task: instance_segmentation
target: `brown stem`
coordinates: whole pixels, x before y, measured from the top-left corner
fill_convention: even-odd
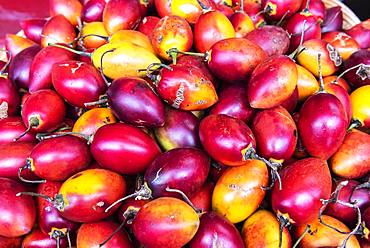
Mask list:
[[[131,194],[124,197],[116,201],[109,206],[105,209],[105,213],[109,212],[110,210],[118,204],[130,198],[136,197],[135,198],[135,199],[140,200],[144,200],[151,199],[152,197],[152,191],[149,187],[145,181],[144,184],[141,185],[140,189]]]
[[[293,60],[295,60],[296,57],[306,49],[307,48],[302,47],[302,46],[304,39],[305,30],[306,22],[308,21],[304,20],[302,26],[300,42],[298,46],[295,51],[291,52],[293,53],[288,56]]]
[[[171,54],[172,56],[171,58],[173,59],[175,55],[175,61],[177,57],[177,54],[181,54],[188,55],[192,56],[203,57],[205,61],[207,61],[209,56],[209,54],[207,52],[205,53],[186,52],[181,51],[176,48],[172,48],[167,51],[167,54]]]
[[[106,78],[103,72],[103,60],[104,56],[108,53],[114,52],[116,49],[117,48],[113,48],[111,49],[106,51],[101,55],[100,62],[100,66],[99,70],[102,77],[106,85],[109,86],[110,84]]]
[[[323,92],[325,91],[324,88],[324,83],[322,73],[322,69],[321,58],[322,54],[320,53],[318,53],[317,62],[318,60],[318,67],[319,81],[320,85],[319,92]]]
[[[284,227],[286,227],[290,225],[290,223],[288,219],[283,216],[279,214],[277,216],[279,223],[279,248],[282,248],[282,240]]]
[[[47,181],[45,180],[29,180],[22,177],[22,172],[27,169],[30,170],[31,170],[31,160],[29,159],[27,159],[25,165],[19,168],[18,173],[18,177],[22,182],[29,183],[37,184],[41,183],[45,183]]]
[[[305,236],[310,230],[310,225],[307,225],[304,231],[296,241],[293,246],[292,248],[294,248],[298,247],[299,244]]]
[[[191,201],[183,191],[177,189],[173,189],[167,186],[165,190],[168,192],[176,193],[180,194],[185,202],[193,208],[196,213],[201,214],[203,211],[194,206],[194,205]]]
[[[108,243],[123,227],[125,225],[126,221],[123,221],[109,236],[106,240],[99,244],[99,247],[101,247]]]
[[[103,98],[98,100],[97,101],[84,103],[84,106],[87,107],[102,106],[106,105],[108,103],[108,99],[107,98]]]
[[[161,63],[153,63],[149,65],[146,70],[146,76],[156,85],[157,85],[160,79],[158,75],[153,75],[153,72],[155,72],[161,69],[161,68],[165,68],[172,71],[173,69],[173,68],[165,64]],[[152,69],[154,66],[158,66],[154,70]]]
[[[359,127],[363,126],[362,125],[361,121],[360,121],[356,119],[352,119],[350,124],[348,128],[347,127],[347,132],[355,128]]]
[[[33,127],[38,127],[40,123],[39,119],[37,117],[33,116],[29,118],[28,123],[28,128],[16,138],[13,139],[13,141],[17,141],[23,137],[30,132]]]
[[[62,133],[53,134],[47,133],[38,133],[36,136],[36,138],[40,141],[52,138],[56,138],[60,137],[69,136],[67,135],[77,136],[84,139],[88,141],[89,145],[90,144],[92,140],[92,136],[80,133],[74,132],[64,132]]]
[[[40,197],[51,203],[53,202],[53,198],[45,195],[32,192],[19,192],[15,195],[18,197],[24,195],[39,197]]]
[[[63,195],[59,194],[56,194],[54,198],[50,197],[46,195],[40,194],[33,192],[18,192],[16,195],[16,196],[27,195],[31,196],[40,197],[46,200],[50,203],[59,211],[64,211],[65,205]]]
[[[344,71],[339,75],[338,75],[334,81],[334,83],[337,83],[339,79],[343,77],[344,75],[350,71],[358,68],[358,71],[355,73],[358,74],[362,72],[366,73],[367,70],[370,70],[370,65],[366,65],[362,63],[359,64],[349,68]]]
[[[51,46],[56,47],[63,49],[64,49],[78,55],[83,56],[91,57],[92,53],[90,53],[88,52],[75,50],[69,47],[64,46],[57,44],[51,44],[53,43],[47,45]]]

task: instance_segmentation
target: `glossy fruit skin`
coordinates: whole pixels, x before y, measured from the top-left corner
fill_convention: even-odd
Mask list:
[[[322,247],[336,247],[340,246],[345,238],[346,238],[347,234],[342,234],[322,224],[316,219],[309,223],[311,227],[312,232],[307,235],[305,235],[300,244],[301,248]],[[322,218],[324,222],[344,232],[349,232],[350,230],[348,227],[338,220],[332,217],[323,214]],[[347,242],[346,247],[351,248],[360,248],[360,246],[356,236],[352,236]],[[306,224],[301,226],[297,227],[295,231],[294,236],[298,237],[302,234],[306,227]]]
[[[368,50],[362,49],[355,52],[345,61],[344,65],[344,69],[347,69],[358,64],[362,63],[366,65],[370,65],[370,51]],[[348,83],[349,82],[353,87],[357,88],[361,86],[368,85],[370,85],[370,79],[366,77],[363,80],[357,73],[356,75],[357,71],[356,69],[345,74],[344,77]]]
[[[60,95],[70,104],[74,106],[83,108],[85,103],[99,100],[100,95],[104,94],[107,88],[107,87],[99,72],[95,67],[90,64],[83,62],[71,60],[62,62],[58,63],[55,63],[52,68],[52,80],[53,86],[58,93]]]
[[[102,167],[124,174],[131,174],[131,175],[143,172],[160,152],[160,150],[154,139],[137,127],[122,123],[113,123],[115,124],[110,124],[100,127],[95,134],[93,141],[90,147],[91,152],[94,158]]]
[[[367,189],[355,189],[360,183],[354,180],[348,180],[348,184],[341,189],[339,193],[338,200],[349,203],[351,198],[352,202],[356,201],[356,205],[360,208],[362,213],[370,206],[370,195]],[[354,226],[357,220],[357,214],[355,210],[351,208],[342,205],[338,203],[329,203],[325,210],[325,214],[333,217],[341,221],[346,224],[350,227]],[[334,190],[338,184],[346,180],[342,179],[334,183],[333,186]]]
[[[348,30],[346,30],[346,33],[356,40],[362,49],[366,49],[366,48],[370,47],[370,20],[368,19],[354,26]]]
[[[71,44],[73,43],[76,36],[75,28],[74,27],[63,15],[59,14],[52,17],[46,22],[43,28],[42,33],[41,44],[44,48],[50,44],[60,43],[63,44]]]
[[[165,107],[161,100],[148,83],[144,79],[131,77],[115,79],[109,87],[107,93],[109,106],[110,106],[117,117],[123,122],[138,126],[150,127],[148,128],[163,126],[165,121]]]
[[[50,16],[55,16],[59,14],[63,15],[73,26],[77,26],[81,20],[81,14],[83,7],[79,0],[49,0],[50,12]]]
[[[155,52],[152,44],[149,38],[144,34],[138,31],[132,30],[120,30],[116,32],[110,37],[109,42],[112,44],[119,44],[123,42],[128,42],[146,49],[147,50],[152,53],[155,54]]]
[[[152,200],[137,200],[134,198],[130,198],[126,200],[125,200],[117,212],[118,218],[121,223],[125,221],[125,227],[129,228],[130,230],[132,227],[132,222],[135,216],[136,216],[136,212],[139,211],[140,208]]]
[[[27,158],[30,154],[32,150],[36,143],[30,142],[25,142],[19,141],[15,142],[3,144],[0,145],[0,177],[6,177],[11,178],[17,180],[18,178],[18,171],[20,167],[24,166]]]
[[[0,103],[2,111],[1,110],[1,118],[14,115],[18,112],[18,110],[20,103],[20,99],[16,87],[12,81],[11,81],[7,78],[0,76]]]
[[[305,225],[316,219],[322,204],[320,199],[328,199],[331,192],[332,181],[329,169],[326,161],[318,158],[308,158],[304,159],[298,160],[284,167],[279,173],[281,177],[282,185],[282,189],[279,191],[279,185],[275,183],[272,193],[271,201],[273,210],[279,215],[281,215],[289,219],[290,223],[297,225]],[[303,196],[306,201],[299,201]]]
[[[199,133],[200,140],[204,148],[211,157],[217,161],[229,166],[236,166],[243,165],[245,162],[244,154],[246,149],[251,147],[256,148],[256,143],[254,135],[248,126],[243,121],[221,114],[219,115],[210,115],[206,117],[200,122]]]
[[[160,20],[161,19],[156,16],[145,16],[141,21],[137,29],[140,32],[144,34],[148,37],[150,37],[152,34],[156,25]]]
[[[200,221],[198,216],[192,208],[184,202],[178,199],[169,197],[161,197],[149,202],[142,207],[137,214],[133,222],[133,226],[132,226],[134,235],[141,244],[147,247],[157,247],[180,248],[190,241],[194,236],[198,229]]]
[[[298,134],[296,125],[293,119],[287,110],[281,106],[261,111],[257,113],[253,120],[251,127],[256,139],[258,154],[266,159],[281,160],[287,160],[292,157],[297,143],[297,138]]]
[[[65,219],[60,215],[58,210],[52,206],[53,204],[42,198],[38,196],[37,201],[38,224],[40,229],[43,233],[48,234],[52,233],[53,229],[62,229],[66,228],[68,232],[72,233],[78,228],[78,224]],[[62,184],[62,182],[45,181],[47,182],[38,185],[37,189],[37,193],[45,195],[50,197],[54,197],[58,192]]]
[[[57,243],[56,239],[50,237],[50,235],[48,234],[43,233],[40,229],[34,229],[32,232],[25,236],[24,240],[22,242],[22,248],[55,248],[57,244]],[[67,240],[65,239],[60,239],[60,248],[66,248],[68,247]]]
[[[215,184],[209,181],[204,183],[202,187],[197,191],[191,195],[189,197],[190,200],[197,209],[199,209],[204,212],[209,212],[211,209],[211,204],[213,191]]]
[[[328,93],[332,94],[338,98],[343,106],[344,110],[345,110],[345,114],[347,122],[347,126],[350,124],[352,115],[352,108],[350,100],[350,97],[346,90],[341,86],[338,84],[331,83],[325,85],[324,88]]]
[[[178,198],[182,198],[179,194],[166,191],[166,188],[177,189],[183,191],[186,195],[190,195],[196,192],[205,183],[210,167],[210,160],[204,152],[198,149],[190,148],[177,148],[161,154],[157,156],[145,172],[144,178],[148,185],[152,191],[153,197],[158,198],[156,197],[170,196]]]
[[[201,216],[200,221],[200,225],[198,230],[196,234],[189,244],[189,248],[206,248],[218,245],[230,248],[244,248],[243,241],[238,231],[232,223],[225,218],[220,215],[216,213],[211,211],[206,213]]]
[[[319,84],[317,80],[313,74],[304,67],[297,64],[298,79],[297,81],[298,93],[299,101],[303,101],[307,99],[307,98],[315,93],[319,90]]]
[[[154,0],[154,3],[159,16],[162,18],[166,16],[179,16],[186,19],[190,24],[192,24],[196,23],[199,17],[202,13],[202,9],[197,0],[185,0],[187,1],[179,0],[171,1],[173,0]],[[211,2],[207,2],[208,5]]]
[[[314,16],[311,12],[305,11],[301,11],[301,12],[294,14],[287,22],[285,27],[288,33],[293,35],[290,40],[290,44],[289,51],[292,52],[299,46],[301,38],[302,30],[304,30],[304,36],[303,41],[314,39],[321,39],[321,30],[320,23],[318,17]],[[303,26],[304,22],[306,24]]]
[[[165,112],[165,122],[163,127],[159,127],[154,130],[155,135],[158,142],[161,147],[166,151],[176,148],[195,147],[200,148],[200,143],[198,134],[199,120],[196,116],[191,113],[187,111],[183,111],[170,108]]]
[[[17,248],[21,247],[22,239],[22,237],[9,238],[1,236],[0,237],[0,247],[9,248]]]
[[[113,114],[112,110],[108,108],[94,108],[84,113],[78,118],[73,126],[72,132],[74,132],[89,136],[90,136],[94,135],[97,130],[102,126],[113,123],[117,123],[116,118]]]
[[[230,38],[228,39],[224,39],[217,42],[212,45],[209,52],[208,67],[215,76],[228,83],[245,82],[254,69],[263,61],[267,58],[266,53],[259,46],[244,38]]]
[[[230,20],[235,30],[235,36],[239,38],[245,37],[248,33],[254,30],[254,24],[251,18],[244,12],[235,12],[230,18]]]
[[[288,34],[284,29],[278,26],[266,25],[259,28],[253,30],[244,37],[258,45],[266,52],[269,57],[276,55],[282,55],[287,52],[289,47],[290,41]],[[271,37],[275,37],[272,40]]]
[[[24,186],[17,182],[13,180],[6,178],[1,177],[0,180],[0,209],[1,213],[0,220],[0,235],[6,237],[16,237],[24,235],[30,232],[35,222],[36,218],[36,211],[34,202],[31,196],[23,196],[17,197],[16,193],[25,191]]]
[[[320,21],[324,21],[326,18],[326,11],[325,6],[322,0],[311,0],[308,6],[308,11],[318,18]],[[304,10],[307,4],[307,0],[303,0],[300,10]]]
[[[84,47],[87,49],[92,49],[97,48],[107,43],[107,40],[96,36],[88,36],[94,34],[106,37],[110,36],[109,35],[105,29],[103,22],[90,22],[88,23],[84,23],[86,24],[82,27],[80,37],[87,36],[82,39],[83,48]],[[105,0],[101,1],[105,2]],[[94,0],[89,1],[90,2]]]
[[[85,139],[69,135],[60,137],[52,138],[43,140],[35,146],[30,155],[29,160],[31,164],[31,170],[38,176],[44,179],[52,181],[63,181],[74,174],[87,168],[91,161],[91,157],[88,146]]]
[[[23,20],[19,22],[19,23],[27,38],[37,43],[40,43],[41,41],[42,35],[41,37],[43,26],[45,25],[46,21],[45,19],[30,19],[26,20]]]
[[[118,228],[118,224],[111,221],[103,221],[91,223],[86,223],[82,224],[77,233],[77,246],[80,248],[95,248],[100,246],[98,245],[102,243]],[[128,235],[124,229],[120,229],[117,234],[114,235],[112,239],[102,247],[109,248],[129,248],[133,247],[133,246]]]
[[[153,45],[155,52],[162,58],[167,60],[171,60],[171,57],[166,52],[172,48],[177,48],[179,51],[186,52],[190,50],[192,46],[193,42],[193,35],[191,27],[185,19],[178,16],[166,16],[159,21],[156,25],[150,37],[151,42]]]
[[[26,130],[26,128],[23,122],[21,117],[15,116],[11,116],[13,117],[8,117],[0,120],[0,145],[7,144],[14,142],[15,137],[16,138]],[[19,141],[24,142],[36,142],[36,140],[35,135],[31,133],[27,133],[26,135],[19,139]]]
[[[352,90],[351,89],[348,83],[342,78],[337,79],[337,76],[333,75],[332,76],[328,76],[323,78],[324,84],[324,85],[332,83],[335,83],[342,87],[349,93],[351,93]]]
[[[102,21],[103,13],[106,3],[106,1],[104,0],[90,0],[85,4],[84,4],[81,15],[81,17],[83,21],[88,23],[93,22],[97,22]]]
[[[219,101],[210,109],[210,114],[224,114],[241,120],[247,123],[252,119],[255,113],[255,109],[251,108],[247,99],[245,96],[245,86],[237,84],[231,84],[222,88],[219,94]]]
[[[107,207],[117,200],[123,197],[126,192],[126,180],[120,175],[111,171],[102,169],[89,169],[78,173],[66,180],[62,185],[58,193],[63,196],[63,200],[65,204],[63,211],[59,211],[61,216],[69,220],[76,222],[92,222],[101,220],[108,217],[114,213],[114,210],[118,208],[117,206],[107,213],[104,212]],[[111,182],[108,185],[107,182]]]
[[[52,90],[47,89],[45,90],[40,90],[35,92],[28,97],[24,103],[22,109],[22,117],[23,121],[27,127],[29,127],[31,118],[37,118],[39,122],[39,125],[31,128],[31,130],[37,132],[48,132],[52,131],[58,127],[63,121],[65,116],[66,108],[63,99],[56,93]]]
[[[19,36],[12,34],[6,34],[5,37],[5,46],[6,50],[10,52],[11,56],[12,57],[13,57],[23,50],[34,45],[36,45],[36,43],[29,39]]]
[[[157,85],[157,91],[160,96],[164,100],[170,105],[175,108],[183,110],[188,110],[192,111],[205,109],[211,106],[217,102],[218,98],[216,91],[211,81],[204,75],[200,69],[194,67],[182,65],[171,65],[172,70],[165,68],[162,69],[160,73],[160,79]]]
[[[352,119],[360,121],[363,127],[370,128],[370,100],[368,96],[368,95],[370,91],[370,85],[365,85],[353,91],[350,96],[353,114]]]
[[[369,152],[370,146],[370,135],[361,131],[353,129],[347,133],[342,144],[333,156],[331,157],[330,162],[331,168],[334,173],[335,174],[343,178],[351,179],[360,178],[367,175],[370,171],[370,156]]]
[[[303,105],[300,111],[300,115],[298,123],[298,128],[301,140],[308,153],[312,156],[318,157],[326,160],[336,152],[342,143],[345,136],[348,122],[347,123],[346,113],[342,104],[337,97],[331,94],[323,92],[320,92],[308,98]]]
[[[261,5],[262,9],[267,10],[267,7],[270,7],[272,10],[266,13],[266,16],[271,20],[277,21],[280,20],[286,13],[286,17],[290,17],[291,16],[298,11],[301,6],[303,0],[261,0]]]
[[[35,56],[41,49],[41,47],[37,45],[36,45],[25,49],[15,56],[12,59],[9,65],[9,78],[18,88],[22,88],[26,89],[28,88],[30,69],[33,60]]]
[[[343,14],[340,6],[334,6],[334,7],[326,9],[326,16],[322,25],[322,32],[324,33],[334,31],[339,31],[342,29],[343,21]]]
[[[201,15],[195,24],[194,29],[194,42],[196,50],[203,53],[211,49],[212,45],[221,40],[235,37],[235,31],[233,26],[231,22],[227,18],[227,17],[220,12],[221,11],[210,11]]]
[[[269,211],[265,210],[258,210],[253,214],[244,222],[242,232],[241,232],[246,248],[260,247],[273,248],[279,246],[279,224],[278,220],[274,214]],[[284,227],[282,235],[282,247],[287,248],[292,247],[292,239],[288,229]]]
[[[275,107],[280,105],[292,95],[297,85],[298,75],[297,68],[294,62],[289,57],[281,55],[282,56],[277,56],[267,59],[256,67],[252,74],[249,82],[247,86],[247,96],[251,107],[265,109]]]
[[[38,90],[47,88],[51,88],[52,84],[51,77],[52,67],[55,63],[73,59],[74,55],[70,52],[64,49],[50,46],[44,48],[36,54],[32,62],[30,70],[29,81],[28,88],[29,86],[29,92],[32,93]]]
[[[124,29],[133,29],[137,26],[140,21],[141,16],[140,9],[140,5],[138,0],[110,0],[105,6],[103,14],[103,22],[105,27],[109,34],[112,34],[119,30]]]
[[[262,188],[268,185],[268,170],[266,165],[264,162],[257,160],[246,160],[242,166],[240,166],[229,168],[221,175],[215,186],[212,197],[212,210],[223,216],[233,223],[237,223],[243,221],[248,217],[258,208],[266,194]]]
[[[298,88],[297,85],[291,96],[284,101],[280,106],[284,107],[288,112],[292,114],[294,113],[298,103],[298,99],[299,97],[298,92]]]
[[[326,41],[332,45],[337,50],[344,61],[348,59],[352,54],[360,49],[360,47],[358,43],[352,37],[347,34],[343,32],[335,31],[331,32],[330,32],[323,34],[322,39]]]

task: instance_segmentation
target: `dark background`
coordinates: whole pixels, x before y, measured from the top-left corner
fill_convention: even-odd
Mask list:
[[[0,47],[3,42],[4,35],[7,33],[15,33],[20,30],[19,25],[17,21],[31,18],[46,17],[48,16],[48,0],[0,0]],[[344,0],[343,2],[353,10],[358,16],[362,20],[370,18],[370,0]]]

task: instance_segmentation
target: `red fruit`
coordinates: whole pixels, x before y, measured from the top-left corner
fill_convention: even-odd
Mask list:
[[[117,117],[123,122],[139,126],[149,127],[156,127],[163,126],[165,121],[165,107],[161,100],[148,83],[144,79],[131,77],[132,78],[120,78],[113,81],[109,87],[107,93],[109,105]]]
[[[3,118],[9,116],[15,115],[18,111],[19,106],[20,104],[20,100],[19,95],[15,86],[12,81],[4,77],[0,76],[0,118]]]
[[[22,239],[22,237],[9,238],[0,236],[0,247],[9,248],[17,248],[21,247]]]
[[[195,207],[203,212],[208,212],[212,209],[211,208],[212,195],[215,184],[212,182],[205,182],[202,187],[197,191],[189,197],[190,200]]]
[[[81,23],[81,14],[83,6],[80,2],[79,0],[49,0],[49,4],[50,16],[62,15],[74,26],[76,26]]]
[[[0,235],[7,237],[16,237],[24,235],[30,232],[35,222],[36,216],[36,212],[35,205],[33,199],[29,196],[16,196],[17,193],[25,191],[25,188],[19,183],[13,180],[5,178],[0,178],[0,213],[1,211],[0,220]]]
[[[211,115],[204,118],[201,122],[199,128],[199,134],[202,145],[209,155],[214,159],[226,165],[232,166],[236,166],[244,164],[246,159],[244,156],[246,151],[250,148],[255,148],[256,144],[255,139],[251,130],[243,121],[221,114],[219,115]]]
[[[332,31],[338,31],[342,30],[343,22],[343,14],[340,6],[336,6],[331,8],[326,9],[326,15],[323,23],[322,24],[322,32],[324,33]]]
[[[297,86],[292,95],[281,104],[281,106],[285,108],[288,112],[292,114],[295,110],[298,102],[299,97],[298,90],[298,83],[297,81]]]
[[[219,94],[219,101],[210,109],[210,114],[224,114],[235,118],[243,121],[247,123],[253,118],[255,111],[253,108],[251,108],[247,99],[245,96],[245,86],[236,84],[232,84],[226,86],[222,88]]]
[[[26,236],[22,243],[22,248],[53,248],[57,247],[57,240],[53,238],[48,234],[43,233],[40,229],[34,229],[33,231]],[[58,247],[62,248],[66,248],[68,247],[68,243],[66,239],[61,239]]]
[[[139,24],[141,16],[140,9],[140,5],[138,0],[110,0],[106,5],[104,9],[103,16],[103,22],[106,29],[109,34],[113,34],[117,31],[124,29],[133,29]]]
[[[300,115],[298,123],[298,128],[301,140],[308,153],[312,156],[318,157],[326,160],[336,152],[342,143],[346,133],[347,123],[348,125],[346,114],[343,106],[339,99],[333,95],[321,92],[307,98],[300,111]]]
[[[298,78],[297,66],[289,57],[281,55],[267,59],[256,67],[252,74],[247,87],[247,97],[252,108],[261,108],[263,109],[275,107],[280,105],[292,95],[296,89]]]
[[[349,125],[351,120],[352,114],[352,108],[349,94],[347,92],[343,87],[338,84],[333,83],[329,83],[324,86],[324,88],[328,93],[332,94],[338,98],[343,106],[344,110],[345,110],[345,114],[347,122],[347,126]]]
[[[12,34],[6,34],[5,39],[5,47],[7,51],[11,54],[11,57],[13,57],[26,48],[30,47],[31,46],[36,45],[36,43],[26,38]]]
[[[282,28],[278,26],[266,25],[259,28],[253,30],[245,36],[245,38],[260,46],[267,54],[270,57],[276,55],[281,55],[285,54],[288,50],[290,42],[290,39],[287,32]]]
[[[362,49],[365,49],[370,47],[370,19],[368,19],[354,26],[348,30],[344,31],[348,34],[353,38],[355,39]]]
[[[126,200],[125,200],[117,212],[118,213],[118,217],[120,221],[121,222],[125,222],[125,226],[129,228],[133,227],[132,226],[132,222],[135,217],[138,210],[143,206],[149,202],[151,200],[137,200],[134,198],[130,198]]]
[[[15,138],[19,137],[22,133],[26,131],[26,128],[23,122],[21,117],[15,116],[11,117],[8,117],[0,120],[0,144],[2,145],[4,144],[8,144],[13,142]],[[19,141],[26,142],[35,142],[36,140],[35,135],[30,133],[27,133],[27,134],[20,138]]]
[[[347,34],[343,32],[335,31],[331,32],[329,32],[323,35],[322,38],[324,40],[331,44],[338,52],[344,61],[348,59],[352,54],[360,49],[359,45],[358,44],[352,37]]]
[[[156,157],[155,159],[147,169],[145,173],[145,180],[152,191],[153,197],[171,196],[181,198],[180,194],[169,192],[165,189],[169,188],[180,190],[187,195],[191,195],[201,188],[201,187],[206,181],[210,166],[210,161],[207,155],[203,151],[192,148],[177,148],[161,154]]]
[[[300,9],[303,10],[307,7],[309,8],[307,10],[315,16],[322,21],[326,19],[326,11],[325,6],[322,0],[310,0],[308,7],[307,4],[308,0],[303,0],[302,4]]]
[[[82,108],[85,107],[84,103],[97,101],[101,95],[105,93],[107,87],[101,75],[97,69],[90,64],[83,62],[69,60],[63,62],[55,63],[52,68],[52,82],[55,89],[68,103],[74,106]]]
[[[58,43],[63,44],[67,44],[65,45],[71,44],[75,41],[76,35],[75,29],[68,19],[66,19],[63,15],[59,14],[50,18],[45,24],[42,30],[42,33],[41,44],[44,48],[50,44],[54,44]],[[59,1],[61,0],[56,0]]]
[[[145,16],[141,21],[137,29],[138,31],[143,33],[147,36],[149,37],[151,36],[156,25],[160,20],[161,19],[156,16]]]
[[[77,236],[77,246],[80,248],[85,248],[100,247],[99,245],[105,241],[112,234],[113,234],[118,227],[118,224],[110,221],[103,221],[99,222],[89,223],[82,224],[78,231]],[[124,229],[120,229],[117,233],[115,233],[113,237],[102,247],[107,248],[129,248],[133,247],[133,246],[128,235]]]
[[[20,21],[20,25],[25,34],[26,37],[31,40],[37,43],[40,43],[41,41],[42,35],[42,30],[47,20],[43,19],[30,19],[26,20]]]
[[[43,140],[35,146],[27,160],[27,167],[41,178],[53,181],[63,181],[74,174],[87,168],[91,161],[91,157],[86,141],[78,137],[69,135],[55,138],[50,138]]]
[[[362,49],[355,52],[344,62],[344,69],[348,69],[359,64],[370,65],[370,51],[368,50]],[[365,75],[363,75],[357,70],[355,69],[348,72],[344,75],[346,81],[356,88],[366,85],[370,85],[370,78]]]
[[[15,56],[12,59],[9,65],[9,79],[19,88],[21,88],[28,89],[29,85],[30,67],[31,69],[32,62],[37,53],[41,50],[41,46],[36,45],[25,49]]]
[[[83,21],[88,23],[93,22],[98,22],[102,21],[103,13],[106,4],[106,0],[89,0],[83,7],[81,16],[82,20]]]
[[[298,11],[302,4],[302,0],[261,0],[261,5],[262,9],[264,9],[265,13],[269,19],[277,21],[281,19],[285,14],[287,18],[293,15]]]
[[[114,124],[110,124],[100,127],[95,134],[90,149],[93,156],[100,166],[124,174],[135,174],[143,172],[160,152],[160,150],[154,139],[140,129],[124,123],[116,123]]]
[[[66,108],[64,102],[60,96],[52,90],[40,90],[35,92],[29,96],[25,101],[22,108],[22,117],[23,121],[28,129],[32,131],[39,132],[49,132],[54,130],[63,122],[65,115]]]
[[[40,89],[51,88],[52,84],[51,77],[52,71],[52,67],[55,63],[73,59],[74,58],[74,54],[64,49],[51,46],[49,46],[44,48],[39,52],[35,56],[31,65],[29,79],[29,90],[31,93],[36,91]]]
[[[297,138],[298,134],[296,125],[294,121],[287,110],[280,106],[274,108],[265,110],[258,112],[253,120],[252,127],[253,134],[255,135],[257,146],[257,150],[259,154],[267,159],[280,160],[286,160],[290,159],[294,152],[297,142]]]
[[[218,214],[214,212],[208,212],[201,216],[200,221],[200,225],[198,230],[196,234],[189,244],[189,248],[206,248],[214,246],[222,246],[230,248],[244,248],[244,244],[239,232],[236,228],[230,221]]]
[[[322,205],[320,199],[327,199],[330,197],[331,189],[331,177],[329,169],[325,161],[317,158],[307,158],[292,163],[283,168],[279,173],[281,178],[282,186],[281,191],[278,184],[275,185],[272,191],[272,197],[271,201],[273,210],[279,215],[285,217],[294,225],[304,225],[318,218],[319,211]]]

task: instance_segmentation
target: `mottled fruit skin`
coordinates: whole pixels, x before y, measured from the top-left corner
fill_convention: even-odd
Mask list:
[[[191,148],[177,148],[161,154],[157,156],[150,166],[146,170],[144,179],[148,184],[152,191],[153,197],[172,196],[181,198],[180,194],[167,192],[165,188],[177,189],[183,191],[186,195],[190,195],[197,191],[206,181],[210,166],[210,161],[207,155],[202,150]]]
[[[266,210],[258,210],[253,214],[244,222],[242,232],[241,232],[246,248],[262,247],[269,248],[274,248],[279,246],[279,222],[274,214]],[[288,229],[284,226],[282,236],[282,248],[290,248],[292,245],[292,239]]]
[[[1,211],[0,220],[0,235],[6,237],[16,237],[24,235],[30,232],[35,222],[36,218],[36,210],[35,205],[33,199],[29,196],[16,196],[17,193],[26,191],[23,185],[13,180],[6,178],[0,177],[0,213]]]
[[[34,229],[32,232],[27,235],[26,236],[22,242],[22,248],[55,248],[57,245],[57,241],[48,234],[47,233],[43,233],[40,229]],[[60,239],[60,248],[66,248],[68,247],[68,243],[66,239]]]
[[[119,225],[111,221],[105,221],[90,223],[86,223],[82,224],[77,233],[77,247],[82,248],[96,248],[108,238],[117,229]],[[125,230],[122,228],[114,235],[112,239],[103,246],[105,248],[129,248],[133,247],[129,237]]]
[[[102,169],[89,169],[78,173],[66,180],[62,185],[58,193],[63,197],[64,206],[62,211],[60,211],[61,216],[69,220],[76,222],[89,222],[98,221],[108,217],[114,213],[114,210],[118,208],[118,205],[105,214],[105,209],[114,202],[123,197],[126,193],[126,180],[120,175],[111,171]]]
[[[243,241],[238,231],[234,225],[229,221],[227,219],[216,213],[211,211],[206,213],[201,216],[200,221],[200,225],[198,230],[196,234],[189,244],[189,248],[206,248],[214,246],[226,247],[231,248],[244,248]]]
[[[210,109],[210,114],[224,114],[241,120],[247,123],[252,119],[255,113],[255,109],[251,108],[247,99],[245,96],[245,92],[246,88],[244,85],[236,84],[230,84],[221,89],[219,93],[219,101]]]
[[[267,54],[270,57],[277,55],[282,55],[286,53],[289,48],[290,40],[287,32],[282,28],[278,26],[266,25],[259,28],[253,30],[246,35],[245,38],[260,46]]]
[[[293,119],[287,110],[280,106],[274,108],[265,110],[258,112],[253,120],[251,128],[256,139],[257,146],[257,150],[260,155],[268,159],[281,160],[288,160],[293,155],[297,142],[297,138],[298,134],[296,125]]]
[[[362,63],[366,65],[370,65],[370,51],[368,50],[362,49],[355,52],[345,61],[344,65],[344,69],[347,69]],[[354,69],[345,74],[344,77],[348,83],[349,82],[353,87],[357,88],[361,86],[368,85],[370,85],[370,79],[366,76],[363,78],[358,74],[356,69]]]
[[[342,234],[320,223],[317,218],[309,223],[311,232],[305,235],[301,241],[300,247],[304,248],[325,247],[337,247],[341,246],[344,240],[347,236],[347,234]],[[338,220],[332,217],[326,215],[322,215],[322,220],[329,225],[334,227],[343,232],[347,233],[351,231],[347,226]],[[346,244],[346,248],[359,248],[361,247],[356,237],[353,234]],[[304,231],[307,225],[303,225],[296,228],[294,234],[296,238],[300,237]]]
[[[135,174],[143,172],[160,152],[160,149],[153,138],[139,128],[123,123],[113,123],[115,124],[110,124],[100,127],[95,134],[90,149],[94,159],[104,168],[109,169],[124,174]]]
[[[281,104],[292,95],[297,85],[298,75],[296,64],[287,56],[276,56],[266,60],[257,66],[253,72],[247,87],[247,97],[252,108],[261,108],[263,109],[275,107]]]
[[[180,148],[191,147],[198,148],[200,147],[200,143],[198,134],[199,120],[196,116],[191,113],[187,111],[183,111],[170,108],[165,112],[165,122],[163,127],[159,127],[154,130],[155,135],[157,140],[159,144],[163,149],[167,151],[176,148]]]
[[[208,56],[208,66],[212,73],[221,80],[229,83],[242,82],[248,79],[253,70],[263,61],[268,57],[264,50],[256,44],[244,38],[230,38],[228,39],[224,39],[217,42],[211,47]]]
[[[2,118],[15,115],[18,111],[20,103],[20,98],[18,93],[16,87],[12,81],[7,78],[0,76],[0,103],[1,109],[0,118]]]
[[[256,142],[253,134],[249,127],[242,121],[222,114],[220,115],[209,115],[202,120],[199,127],[199,134],[200,140],[204,148],[212,158],[223,164],[231,166],[237,166],[245,163],[245,159],[244,154],[247,149],[252,147],[256,148]]]
[[[303,105],[300,111],[300,117],[298,121],[298,128],[301,140],[308,153],[312,156],[321,158],[326,160],[336,152],[342,143],[346,133],[347,123],[346,114],[343,106],[337,97],[329,93],[321,92],[308,98]]]
[[[147,247],[156,247],[179,248],[183,246],[193,238],[198,229],[200,223],[199,218],[195,211],[188,205],[184,202],[178,199],[169,197],[160,197],[148,203],[141,208],[137,214],[133,222],[133,233],[137,240],[143,245]]]
[[[281,191],[278,184],[276,183],[273,188],[271,201],[273,210],[279,215],[288,218],[289,222],[295,225],[304,225],[309,223],[317,218],[320,209],[322,205],[320,199],[328,199],[331,192],[332,180],[328,166],[325,160],[317,158],[306,158],[292,163],[283,168],[279,173],[281,178],[282,186]],[[303,201],[299,199],[306,199]]]
[[[364,132],[353,129],[347,133],[342,144],[336,152],[330,159],[329,164],[330,162],[331,169],[335,174],[343,178],[351,179],[360,178],[367,175],[370,171],[370,135]]]
[[[370,194],[367,188],[355,189],[360,183],[354,180],[348,180],[348,182],[340,191],[338,196],[338,200],[345,202],[356,202],[356,204],[360,209],[362,213],[370,206]],[[350,227],[354,226],[357,220],[357,212],[353,209],[342,205],[338,203],[329,203],[325,210],[325,214],[333,217],[341,221],[346,224]],[[338,181],[333,184],[333,191],[341,183],[343,183],[344,179]]]
[[[223,216],[233,223],[237,223],[242,221],[249,217],[260,205],[266,194],[262,187],[266,187],[269,179],[267,166],[264,162],[257,160],[248,160],[241,166],[228,168],[220,177],[215,186],[212,197],[212,210]]]
[[[123,122],[139,126],[150,127],[148,128],[163,126],[165,121],[165,107],[161,100],[150,86],[144,79],[138,78],[121,78],[114,80],[108,89],[107,93],[109,106],[110,106],[117,117]]]

